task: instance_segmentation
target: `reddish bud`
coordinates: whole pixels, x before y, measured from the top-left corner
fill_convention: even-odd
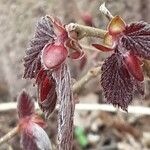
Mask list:
[[[45,68],[50,69],[57,67],[63,63],[67,57],[68,53],[67,49],[62,45],[53,45],[49,44],[45,46],[42,53],[41,59],[43,64]]]
[[[52,150],[51,142],[50,141],[47,134],[46,133],[40,126],[35,123],[31,122],[26,126],[26,128],[21,129],[21,141],[22,149],[25,150]]]

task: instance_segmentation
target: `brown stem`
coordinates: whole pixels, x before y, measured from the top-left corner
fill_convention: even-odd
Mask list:
[[[77,82],[73,85],[73,91],[74,93],[78,93],[80,90],[88,81],[97,76],[100,74],[101,69],[100,68],[102,67],[97,67],[90,69],[85,76],[84,76]]]
[[[95,37],[104,38],[104,34],[105,35],[107,31],[105,30],[100,29],[92,27],[82,25],[75,23],[71,23],[67,25],[66,24],[66,29],[68,32],[75,31],[77,32],[79,40],[80,39],[84,38],[82,37],[87,37],[87,36],[91,37]]]
[[[18,128],[19,129],[17,125],[15,128],[14,128],[5,135],[4,136],[0,138],[0,145],[1,145],[6,142],[10,139],[14,137],[18,132]]]

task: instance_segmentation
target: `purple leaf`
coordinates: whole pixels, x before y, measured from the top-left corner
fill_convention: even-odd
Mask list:
[[[150,59],[150,24],[149,24],[145,22],[136,22],[138,23],[133,23],[129,25],[127,25],[125,30],[124,33],[123,38],[122,36],[121,41],[122,45],[125,49],[133,51],[135,55],[139,55],[137,56],[145,58],[148,59]]]
[[[125,65],[129,73],[137,80],[142,82],[144,79],[143,71],[142,69],[141,62],[138,58],[137,56],[130,52],[126,52],[123,56],[123,62]]]
[[[44,47],[41,57],[42,63],[44,66],[44,68],[51,69],[56,68],[62,64],[66,59],[68,54],[68,50],[62,45],[48,44]]]
[[[54,72],[52,74],[56,82],[56,88],[58,99],[59,106],[58,115],[58,137],[59,149],[67,150],[71,150],[72,149],[73,135],[73,120],[75,103],[74,103],[72,91],[71,86],[72,88],[70,72],[68,65],[67,67],[67,64],[62,64],[61,67]]]
[[[27,127],[22,130],[21,131],[21,143],[23,150],[52,150],[51,144],[47,134],[46,133],[40,126],[35,123],[30,122]]]
[[[56,87],[55,82],[50,71],[46,72],[48,71],[41,70],[38,75],[37,77],[38,91],[39,97],[38,102],[41,109],[45,114],[46,117],[50,117],[49,116],[53,111],[55,108],[57,100]]]
[[[28,116],[30,116],[34,114],[35,108],[34,103],[30,96],[25,92],[27,91],[22,91],[19,96],[18,98],[18,102],[17,106],[18,114],[19,118],[24,118]]]
[[[29,47],[27,49],[26,53],[26,57],[24,59],[25,64],[24,62],[25,69],[24,74],[24,78],[35,78],[37,74],[41,68],[41,52],[44,47],[47,43],[53,43],[54,41],[55,33],[54,33],[52,24],[50,19],[48,18],[50,17],[44,16],[46,17],[42,17],[38,22],[36,27],[35,34],[33,38],[30,42]]]
[[[108,103],[112,103],[113,105],[121,107],[124,110],[126,110],[130,102],[132,101],[133,87],[132,81],[130,76],[127,70],[123,64],[119,55],[114,53],[110,57],[106,59],[102,67],[102,72],[101,81],[102,89],[103,87],[105,97]]]

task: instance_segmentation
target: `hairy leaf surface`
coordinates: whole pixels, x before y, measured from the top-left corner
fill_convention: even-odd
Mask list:
[[[57,71],[53,72],[53,76],[56,82],[56,89],[58,97],[59,108],[58,113],[58,139],[60,144],[59,145],[59,149],[70,150],[72,149],[73,127],[74,106],[75,105],[73,100],[73,96],[71,86],[72,88],[71,81],[70,71],[69,69],[67,65],[68,64],[62,64],[60,68]]]
[[[28,116],[30,116],[34,114],[35,108],[34,103],[32,99],[26,92],[27,91],[22,91],[18,98],[18,102],[17,106],[18,114],[19,118],[24,118]]]
[[[130,50],[134,52],[134,54],[147,59],[150,59],[150,24],[149,24],[145,22],[136,22],[138,23],[133,23],[129,25],[127,25],[125,31],[124,30],[124,35],[121,39],[122,44],[123,44],[122,46],[128,50]]]
[[[131,78],[127,70],[123,64],[121,60],[119,55],[114,53],[109,57],[107,58],[102,66],[102,73],[101,80],[101,84],[103,88],[105,97],[108,103],[111,103],[116,106],[116,105],[120,107],[125,110],[126,110],[129,104],[132,100],[133,85],[131,79]]]
[[[21,143],[23,150],[52,150],[51,144],[47,134],[46,133],[40,126],[35,123],[29,123],[27,128],[26,126],[26,128],[22,130],[21,135]]]
[[[35,34],[32,40],[31,40],[26,52],[26,57],[24,59],[25,64],[24,62],[25,69],[24,74],[24,78],[35,78],[35,77],[41,68],[41,52],[44,47],[47,43],[53,43],[55,35],[51,21],[47,16],[43,17],[42,17],[38,22],[36,27]]]

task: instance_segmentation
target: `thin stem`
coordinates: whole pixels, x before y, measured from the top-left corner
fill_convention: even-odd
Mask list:
[[[71,23],[67,25],[66,24],[66,29],[68,32],[75,31],[76,31],[78,35],[78,39],[82,39],[82,38],[90,36],[88,37],[95,37],[104,38],[104,34],[105,35],[107,31],[105,30],[92,27],[82,25],[75,23]]]
[[[17,125],[15,128],[14,128],[5,135],[4,136],[0,138],[0,145],[2,145],[2,144],[7,142],[8,140],[12,138],[18,133],[18,129],[19,129]]]
[[[94,68],[93,68],[87,72],[88,73],[84,76],[77,82],[73,85],[73,91],[74,93],[78,93],[80,90],[88,81],[97,76],[100,74],[101,69],[100,68],[102,67],[96,67]]]

